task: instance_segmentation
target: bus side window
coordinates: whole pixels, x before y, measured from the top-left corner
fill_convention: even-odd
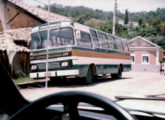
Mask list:
[[[91,36],[93,40],[94,46],[96,47],[100,47],[100,45],[98,37],[96,33],[96,31],[92,30],[90,30]]]
[[[123,45],[121,39],[117,37],[115,37],[115,38],[118,48],[119,51],[124,51]]]
[[[117,50],[118,49],[116,43],[115,38],[112,36],[108,35],[108,39],[110,46],[111,49],[113,50]]]
[[[81,31],[80,32],[81,37],[78,39],[77,40],[77,45],[83,47],[92,48],[92,44],[91,39],[89,34]]]
[[[110,48],[108,43],[106,34],[99,32],[98,33],[98,34],[101,45],[102,48]]]

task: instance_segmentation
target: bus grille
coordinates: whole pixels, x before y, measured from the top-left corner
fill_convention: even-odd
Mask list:
[[[45,71],[46,69],[46,63],[39,63],[38,65],[37,63],[38,71]]]
[[[60,67],[60,62],[49,62],[48,65],[48,70],[53,70],[61,68]],[[40,72],[41,71],[46,71],[46,63],[40,63],[38,64],[37,65],[38,69],[36,70]]]
[[[59,69],[60,67],[60,62],[49,62],[48,69],[49,67],[49,70]]]
[[[50,71],[54,70],[61,69],[71,68],[72,66],[72,60],[68,60],[66,61],[59,61],[49,62],[48,65],[48,70]],[[36,64],[31,64],[31,66],[36,65],[37,65],[37,69],[33,70],[31,69],[32,72],[42,72],[46,71],[46,63],[40,63]],[[62,66],[61,62],[62,64],[62,62],[66,62],[69,64],[66,66]]]

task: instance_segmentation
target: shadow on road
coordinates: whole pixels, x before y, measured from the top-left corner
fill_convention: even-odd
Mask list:
[[[49,81],[48,82],[48,87],[66,87],[64,88],[75,87],[73,88],[78,87],[87,87],[94,86],[98,84],[111,82],[116,81],[127,79],[132,79],[130,78],[114,79],[113,79],[109,77],[110,78],[99,78],[92,83],[93,84],[87,85],[86,85],[84,81],[86,80],[83,78],[68,78],[70,79],[64,78],[59,78]],[[40,88],[45,87],[45,83],[44,81],[40,82],[37,82],[37,79],[36,82],[32,83],[24,84],[22,84],[18,86],[20,89],[29,88]]]

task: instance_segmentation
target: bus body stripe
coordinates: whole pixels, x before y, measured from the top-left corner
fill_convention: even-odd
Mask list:
[[[110,65],[117,64],[131,64],[131,60],[119,59],[113,59],[101,58],[97,58],[83,57],[77,57],[77,59],[73,59],[73,64],[81,65],[84,64],[92,64],[92,63],[97,65],[101,64],[99,65],[103,65],[108,64],[106,65],[110,64],[108,65],[112,64]]]
[[[97,48],[95,49],[84,48],[78,47],[65,47],[63,48],[51,49],[49,50],[49,54],[51,54],[63,52],[68,52],[72,51],[72,55],[75,56],[88,57],[103,58],[108,58],[121,59],[125,59],[130,60],[130,56],[129,53],[126,53],[118,51],[102,49]],[[42,51],[44,50],[40,51],[34,51],[33,52],[32,51],[33,55],[30,56],[45,55],[46,53],[46,51]]]
[[[123,59],[130,60],[130,56],[121,54],[107,53],[103,53],[91,51],[76,50],[72,50],[72,55],[75,56],[87,57],[98,58],[108,58],[119,59]]]
[[[103,64],[101,65],[108,64],[112,64],[110,65],[115,64],[131,64],[131,60],[119,59],[103,58],[97,58],[85,57],[71,56],[67,56],[69,57],[64,57],[49,59],[48,62],[63,61],[72,60],[74,65],[77,64],[75,65],[79,65],[88,64],[88,65],[92,63],[95,64],[101,64],[99,65]],[[46,59],[42,60],[35,60],[31,61],[31,64],[44,63],[46,62]]]

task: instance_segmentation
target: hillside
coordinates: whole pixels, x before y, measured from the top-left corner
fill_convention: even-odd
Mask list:
[[[159,45],[165,49],[165,8],[159,8],[155,11],[146,12],[142,12],[130,13],[128,10],[128,22],[137,22],[138,24],[138,26],[132,26],[132,24],[126,25],[122,25],[118,23],[116,25],[116,33],[118,36],[130,39],[134,37],[139,35],[140,36],[148,38],[153,42]],[[93,9],[82,6],[73,7],[60,5],[58,4],[54,4],[52,5],[51,6],[51,12],[52,12],[66,16],[72,18],[74,21],[91,26],[102,30],[106,32],[112,33],[112,24],[113,12],[107,12],[100,10],[93,10]],[[126,15],[118,11],[117,16],[117,20],[124,20]],[[44,9],[47,9],[47,6],[45,6]]]

